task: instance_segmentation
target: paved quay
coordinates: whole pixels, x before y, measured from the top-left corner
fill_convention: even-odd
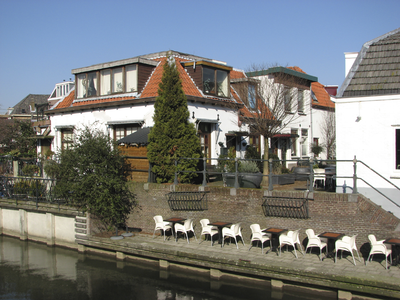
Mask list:
[[[78,251],[104,251],[121,259],[137,257],[159,261],[160,268],[167,268],[171,265],[175,264],[199,268],[200,271],[208,271],[213,279],[229,274],[238,274],[259,279],[270,280],[272,288],[283,288],[287,285],[305,286],[338,293],[338,299],[362,299],[370,297],[380,299],[400,299],[400,264],[395,265],[386,270],[383,256],[376,255],[373,261],[365,265],[366,257],[362,257],[360,252],[361,263],[355,255],[356,266],[354,266],[351,255],[343,253],[343,258],[338,257],[338,262],[334,263],[334,258],[327,258],[322,261],[318,258],[319,249],[313,248],[313,252],[302,255],[299,250],[297,260],[291,247],[287,250],[283,247],[282,255],[278,257],[277,252],[264,253],[270,249],[268,242],[262,255],[261,248],[255,244],[249,251],[250,244],[245,240],[245,246],[239,241],[237,250],[234,243],[227,244],[223,247],[216,241],[212,247],[210,241],[203,240],[200,244],[191,236],[189,244],[181,237],[176,244],[173,238],[169,238],[164,242],[163,237],[158,235],[153,239],[152,235],[135,233],[133,236],[118,240],[93,236],[87,237],[77,237]]]

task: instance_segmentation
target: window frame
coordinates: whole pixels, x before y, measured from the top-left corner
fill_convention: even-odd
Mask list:
[[[297,89],[297,103],[298,113],[303,114],[304,114],[304,90],[302,89]]]
[[[74,129],[72,128],[61,128],[61,150],[68,149],[73,142],[74,140]],[[66,136],[70,137],[71,138],[66,138]],[[68,133],[67,135],[65,134]]]
[[[118,66],[91,71],[79,73],[75,75],[76,87],[76,99],[83,99],[100,96],[105,96],[137,92],[138,88],[138,64],[126,64],[128,65]],[[91,74],[95,75],[93,82],[95,90],[94,94],[87,95],[87,91],[89,90],[89,77]],[[127,72],[130,72],[129,77],[130,82],[128,86],[127,79]],[[109,82],[105,85],[103,85],[103,79]],[[118,83],[116,81],[118,75]],[[126,91],[129,87],[130,91]]]
[[[113,140],[116,141],[125,137],[135,132],[140,129],[141,129],[141,125],[138,123],[128,123],[124,124],[116,124],[112,125],[113,133]],[[124,132],[122,137],[117,138],[117,134],[118,130],[116,129],[123,129],[123,133]],[[136,128],[136,130],[131,130],[134,128]]]
[[[209,67],[210,66],[204,67],[203,65],[202,78],[202,87],[203,93],[207,94],[208,95],[213,95],[219,97],[225,98],[229,98],[230,94],[229,72],[225,70],[222,70],[217,68]],[[206,77],[205,71],[212,71],[213,73],[213,83],[212,88],[209,89],[211,90],[206,91],[207,84],[205,84],[205,75]],[[218,81],[219,77],[219,73],[224,73],[226,76],[224,80],[222,81],[226,82],[226,96],[224,92],[223,92],[222,96],[219,91],[219,87],[225,83],[222,84]]]

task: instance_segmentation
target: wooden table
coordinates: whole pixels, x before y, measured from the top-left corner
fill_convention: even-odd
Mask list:
[[[175,238],[175,231],[174,227],[175,223],[182,223],[187,219],[183,218],[177,217],[174,217],[170,218],[166,220],[163,221],[172,223],[172,233]]]
[[[341,233],[329,232],[325,232],[323,233],[318,235],[319,238],[327,238],[328,240],[326,248],[327,253],[322,259],[323,261],[326,257],[327,258],[334,252],[330,251],[329,250],[329,244],[333,244],[333,249],[335,249],[335,244],[336,240],[340,239],[346,234]],[[331,248],[332,250],[332,247]]]
[[[263,232],[272,234],[271,235],[271,241],[270,239],[271,245],[271,249],[266,252],[266,254],[270,251],[277,251],[277,249],[279,245],[279,235],[288,231],[288,229],[286,229],[270,227],[261,231]],[[274,240],[278,241],[277,242],[274,246]]]
[[[217,222],[210,223],[207,225],[214,226],[218,227],[218,233],[219,231],[218,239],[218,243],[221,244],[221,248],[222,246],[222,238],[223,240],[222,234],[222,230],[224,227],[228,227],[233,224],[232,223],[226,222],[217,221]]]
[[[383,244],[389,244],[391,245],[392,255],[392,265],[397,265],[399,262],[400,251],[397,251],[400,246],[400,239],[396,238],[391,238],[384,240]]]

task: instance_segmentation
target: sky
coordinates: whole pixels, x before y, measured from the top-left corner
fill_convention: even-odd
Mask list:
[[[248,70],[253,66],[297,66],[307,73],[318,78],[319,82],[325,85],[341,85],[345,78],[345,52],[358,52],[364,43],[400,27],[400,0],[337,0],[333,1],[291,0],[270,1],[204,0],[199,1],[185,0],[108,1],[74,0],[66,1],[46,0],[0,0],[0,114],[4,114],[8,107],[12,107],[30,94],[50,94],[56,83],[75,78],[71,74],[72,69],[163,51],[172,50],[223,61],[233,68]]]

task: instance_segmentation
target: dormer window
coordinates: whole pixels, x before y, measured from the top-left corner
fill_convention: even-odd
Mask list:
[[[203,67],[203,93],[208,94],[215,95],[221,97],[228,97],[228,72],[223,70],[214,69],[206,67]]]
[[[97,71],[77,74],[77,99],[99,96],[104,96],[113,94],[137,92],[137,64],[132,64],[130,65],[120,66],[112,68],[106,68]]]
[[[252,109],[256,109],[256,92],[255,85],[251,84],[249,84],[248,87],[248,97],[249,107]]]

